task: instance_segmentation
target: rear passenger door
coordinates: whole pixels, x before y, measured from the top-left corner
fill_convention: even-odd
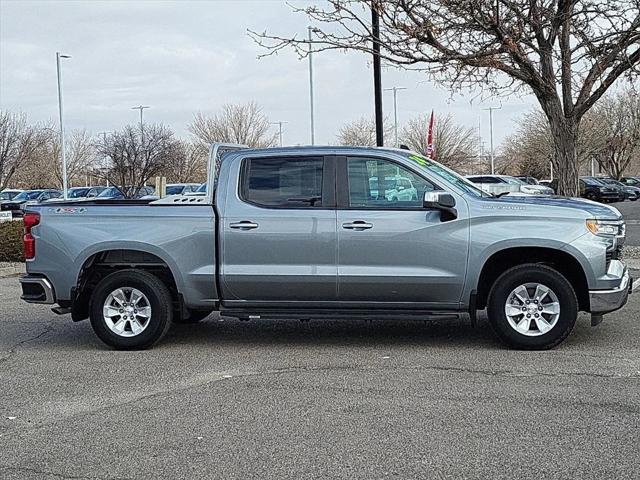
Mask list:
[[[229,178],[240,178],[237,191],[228,190],[225,196],[225,204],[217,209],[224,215],[220,220],[222,263],[221,268],[223,297],[227,306],[243,306],[250,304],[309,306],[335,301],[337,296],[336,223],[334,162],[331,157],[317,156],[280,156],[242,158],[230,167]]]

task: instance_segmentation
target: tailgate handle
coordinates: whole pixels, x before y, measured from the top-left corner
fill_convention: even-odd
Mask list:
[[[343,229],[361,230],[370,229],[374,226],[373,225],[372,223],[368,223],[360,220],[359,221],[355,221],[351,223],[343,223],[342,225]]]
[[[254,229],[258,228],[259,225],[257,223],[249,221],[242,221],[240,222],[232,223],[228,226],[233,229],[248,230]]]

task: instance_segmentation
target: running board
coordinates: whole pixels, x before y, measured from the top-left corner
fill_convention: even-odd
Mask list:
[[[355,310],[351,309],[345,310],[314,309],[300,310],[250,309],[221,308],[220,315],[227,317],[234,317],[244,320],[283,320],[287,319],[310,320],[328,320],[349,319],[372,320],[453,320],[461,318],[462,313],[448,311],[380,310]]]

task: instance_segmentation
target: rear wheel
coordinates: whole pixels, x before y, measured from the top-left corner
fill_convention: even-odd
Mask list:
[[[570,333],[576,322],[578,310],[578,303],[574,289],[565,277],[551,267],[538,264],[526,264],[509,269],[497,279],[490,293],[488,304],[489,319],[498,336],[511,347],[525,349],[549,349],[561,343]]]
[[[90,309],[90,320],[95,333],[103,342],[112,347],[123,350],[148,348],[161,339],[167,333],[172,317],[172,301],[170,293],[164,283],[153,274],[139,270],[127,269],[110,274],[98,283],[92,295]]]

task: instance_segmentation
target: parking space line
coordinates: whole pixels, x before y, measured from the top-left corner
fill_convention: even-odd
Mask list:
[[[640,287],[640,279],[638,279],[634,281],[632,287],[632,291],[634,291]]]

